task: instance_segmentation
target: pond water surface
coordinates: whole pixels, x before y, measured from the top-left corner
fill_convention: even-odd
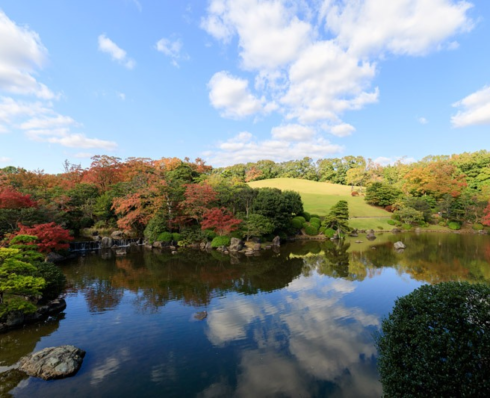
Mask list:
[[[62,268],[70,284],[66,297],[67,309],[54,319],[0,336],[0,395],[20,397],[154,397],[378,397],[382,395],[382,387],[378,380],[373,334],[379,330],[382,318],[390,312],[397,297],[405,295],[423,284],[454,280],[490,283],[490,236],[444,234],[398,235],[384,234],[371,243],[361,236],[338,246],[328,241],[287,244],[278,251],[265,251],[259,257],[231,256],[189,250],[175,255],[132,247],[126,256],[116,257],[112,251],[88,255],[64,264]],[[72,344],[87,351],[82,368],[76,376],[64,380],[44,381],[26,376],[10,369],[21,357],[33,351],[62,344]],[[400,254],[393,249],[393,241],[404,241],[408,248]]]

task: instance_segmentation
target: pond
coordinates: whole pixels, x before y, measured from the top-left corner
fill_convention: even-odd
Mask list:
[[[189,250],[176,255],[132,247],[127,255],[118,257],[111,251],[81,257],[61,266],[69,281],[65,312],[43,323],[0,335],[0,395],[20,397],[50,396],[133,397],[167,396],[172,397],[378,397],[382,395],[382,387],[378,380],[373,334],[379,330],[382,318],[390,312],[397,297],[405,295],[423,284],[454,280],[490,283],[490,236],[446,234],[384,234],[371,243],[362,236],[338,246],[330,242],[308,242],[287,244],[277,251],[269,250],[256,257],[233,256]],[[9,368],[22,357],[32,351],[63,344],[72,344],[87,351],[83,366],[76,376],[64,380],[46,381],[28,377]],[[394,251],[393,242],[402,240],[408,246],[404,252]]]

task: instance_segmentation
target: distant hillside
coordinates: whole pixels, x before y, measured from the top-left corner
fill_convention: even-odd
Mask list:
[[[332,206],[340,200],[346,200],[349,205],[349,212],[352,219],[350,223],[352,227],[361,228],[369,228],[378,229],[378,226],[389,229],[393,228],[386,223],[390,216],[390,213],[382,209],[368,205],[364,200],[364,197],[352,197],[350,186],[311,181],[301,179],[279,178],[252,182],[248,184],[254,188],[266,188],[264,187],[277,188],[283,190],[290,190],[298,192],[301,196],[304,204],[305,211],[322,216],[326,215]],[[370,217],[361,219],[353,220],[359,217]]]

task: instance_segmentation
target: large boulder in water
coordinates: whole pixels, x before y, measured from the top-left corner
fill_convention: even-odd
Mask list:
[[[233,252],[239,251],[243,249],[244,246],[242,241],[240,239],[232,237],[230,243],[229,250]]]
[[[272,244],[273,246],[278,247],[281,245],[281,238],[278,236],[277,236],[273,239]]]
[[[41,378],[45,380],[65,378],[73,375],[79,370],[86,352],[72,345],[65,345],[58,347],[49,347],[25,357],[21,358],[19,362],[19,369],[31,376]]]
[[[103,249],[107,248],[111,248],[113,246],[113,242],[112,238],[108,237],[103,237],[101,241],[101,248]]]
[[[405,244],[403,242],[399,241],[395,243],[394,244],[394,248],[397,250],[402,250],[406,248]]]

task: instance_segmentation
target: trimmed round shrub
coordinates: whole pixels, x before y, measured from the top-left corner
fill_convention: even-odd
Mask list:
[[[326,227],[320,227],[319,230],[319,234],[324,234],[324,233],[326,229]]]
[[[394,220],[390,219],[386,221],[388,222],[387,223],[390,225],[394,226],[396,223]]]
[[[59,267],[49,262],[45,262],[37,264],[37,268],[39,276],[45,279],[46,283],[42,291],[41,292],[43,300],[52,300],[58,298],[65,288],[66,280],[65,276]]]
[[[325,230],[324,233],[326,237],[331,238],[334,236],[336,231],[333,229],[331,228],[329,228]]]
[[[410,224],[403,224],[402,227],[403,229],[408,230],[412,229],[412,225]]]
[[[295,216],[291,221],[291,225],[296,229],[301,229],[306,221],[306,220],[304,217],[300,216]]]
[[[474,223],[472,227],[474,231],[475,230],[478,231],[483,230],[484,226],[483,225],[479,223]]]
[[[439,226],[443,226],[443,227],[447,225],[448,224],[444,221],[440,221],[438,224]]]
[[[311,217],[311,214],[307,212],[302,212],[304,213],[300,213],[302,214],[300,215],[304,217],[306,221],[310,221]]]
[[[172,240],[176,242],[178,242],[182,240],[182,235],[179,233],[172,233]]]
[[[449,222],[448,225],[449,229],[454,230],[460,230],[461,228],[461,224],[457,222],[453,221]]]
[[[172,233],[168,232],[163,232],[159,234],[157,238],[157,241],[166,242],[168,242],[167,243],[172,241],[173,237]]]
[[[488,396],[490,391],[490,325],[489,321],[490,285],[453,282],[434,285],[424,285],[408,295],[397,300],[392,312],[382,323],[382,331],[376,338],[376,344],[379,352],[378,367],[385,396],[440,397],[444,396],[471,397]]]
[[[229,246],[231,241],[231,238],[228,236],[217,236],[212,240],[211,245],[212,248],[216,248],[224,246]]]
[[[309,222],[311,223],[309,224],[316,226],[318,229],[321,225],[321,221],[320,218],[315,217],[311,217]]]
[[[314,236],[318,235],[318,228],[316,226],[312,225],[307,225],[305,228],[305,232],[307,235]]]

